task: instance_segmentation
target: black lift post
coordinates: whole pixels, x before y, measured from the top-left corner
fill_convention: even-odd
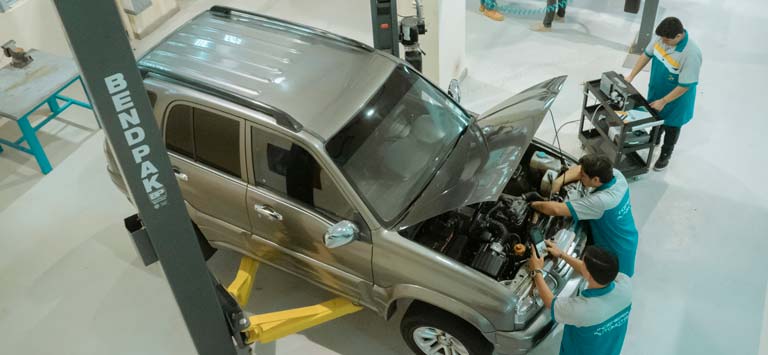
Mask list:
[[[657,16],[659,0],[644,0],[643,13],[642,13],[640,29],[635,43],[630,48],[630,54],[642,54],[643,52],[650,42],[654,34],[656,16]],[[639,0],[637,0],[637,7],[639,7]],[[626,12],[626,5],[625,10]]]
[[[396,4],[397,0],[370,0],[371,5],[372,25],[374,44],[374,48],[390,53],[399,58],[399,31]]]
[[[232,355],[249,353],[249,349],[233,339],[232,320],[228,320],[216,289],[218,285],[209,273],[178,186],[140,74],[114,1],[94,0],[54,0],[70,44],[80,68],[82,78],[99,121],[104,129],[146,232],[143,237],[149,239],[143,243],[145,262],[151,262],[153,252],[159,260],[198,353],[202,355]]]

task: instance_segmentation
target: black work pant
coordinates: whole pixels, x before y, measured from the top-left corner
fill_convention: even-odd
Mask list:
[[[661,154],[660,158],[667,158],[671,157],[672,153],[680,135],[681,127],[675,127],[663,125],[660,129],[661,130],[659,134],[655,143],[657,145],[661,143],[662,136],[663,134],[663,145],[661,149]]]
[[[547,10],[543,23],[545,27],[551,27],[554,17],[556,11],[558,16],[563,17],[565,16],[566,5],[568,0],[547,0],[547,6],[546,10]]]

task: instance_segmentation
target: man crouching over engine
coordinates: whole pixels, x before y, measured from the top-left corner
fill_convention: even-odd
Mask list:
[[[620,171],[614,169],[611,162],[607,157],[600,155],[585,155],[579,160],[578,165],[571,167],[564,175],[557,178],[552,187],[552,191],[559,192],[563,185],[579,180],[585,188],[590,188],[591,192],[587,196],[565,202],[545,201],[537,201],[531,202],[531,207],[544,214],[552,216],[571,216],[576,223],[580,220],[589,220],[595,245],[610,251],[618,257],[619,265],[619,272],[632,277],[634,273],[634,266],[638,240],[638,234],[633,218],[627,181]],[[533,198],[526,196],[529,201]]]

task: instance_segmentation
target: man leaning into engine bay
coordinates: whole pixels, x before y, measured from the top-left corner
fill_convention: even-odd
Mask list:
[[[610,159],[601,155],[591,154],[583,156],[579,161],[577,165],[572,167],[554,181],[552,187],[552,192],[559,192],[563,185],[573,182],[580,181],[584,188],[592,191],[584,197],[570,200],[566,202],[546,201],[534,201],[529,205],[538,212],[552,216],[568,216],[573,218],[575,223],[581,220],[589,220],[593,238],[595,245],[605,248],[618,256],[619,262],[619,271],[631,277],[634,273],[634,264],[638,241],[638,234],[633,218],[627,181],[620,171],[614,169]]]
[[[546,241],[547,251],[551,256],[562,259],[566,262],[587,281],[587,287],[579,295],[570,297],[555,297],[544,278],[544,260],[537,253],[532,253],[529,262],[535,285],[545,306],[549,310],[551,317],[555,322],[565,325],[559,355],[585,354],[594,355],[620,355],[628,327],[628,320],[631,310],[632,287],[630,277],[619,271],[618,260],[614,254],[604,249],[594,246],[587,247],[580,260],[563,252],[552,242]]]

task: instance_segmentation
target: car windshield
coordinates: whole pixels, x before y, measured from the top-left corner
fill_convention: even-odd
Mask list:
[[[470,117],[448,97],[407,67],[398,66],[377,93],[347,125],[327,143],[326,148],[331,157],[372,211],[385,223],[394,221],[403,213],[425,187],[455,145],[456,141],[471,121]]]

